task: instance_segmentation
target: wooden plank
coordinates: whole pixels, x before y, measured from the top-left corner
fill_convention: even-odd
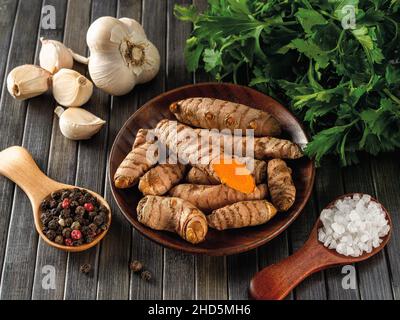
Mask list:
[[[393,299],[393,294],[391,288],[391,283],[389,278],[388,267],[384,252],[382,250],[380,253],[368,260],[357,264],[359,280],[359,286],[361,299],[371,300],[372,299]],[[374,182],[372,178],[371,165],[370,157],[366,157],[362,156],[359,164],[343,169],[343,178],[346,193],[355,192],[367,193],[373,196],[375,195]]]
[[[140,92],[139,101],[139,106],[143,104],[152,98],[165,91],[165,80],[166,68],[165,64],[166,58],[166,18],[167,6],[166,1],[148,0],[142,2],[142,24],[148,37],[158,49],[161,57],[161,65],[159,73],[154,80],[146,84],[137,87],[136,91]],[[130,288],[130,299],[162,299],[162,293],[163,255],[163,248],[141,235],[135,230],[133,230],[133,238],[131,249],[131,260],[141,260],[148,270],[152,272],[153,276],[151,281],[145,282],[135,275],[131,275]]]
[[[226,257],[219,257],[199,256],[201,255],[195,257],[196,285],[196,299],[203,299],[207,300],[220,299],[228,299],[227,266]],[[194,79],[196,83],[211,81],[209,75],[204,72],[196,72]],[[204,11],[208,5],[208,0],[193,0],[193,3],[200,12]]]
[[[107,167],[106,183],[105,188],[105,197],[111,207],[113,218],[111,228],[107,236],[102,242],[102,247],[100,252],[99,265],[98,288],[97,299],[129,299],[129,293],[130,275],[128,267],[130,258],[131,244],[131,227],[120,211],[112,195],[109,180]],[[138,108],[138,91],[134,90],[127,95],[120,97],[112,97],[111,104],[108,137],[107,159],[109,158],[109,154],[116,135],[130,115]],[[133,18],[141,22],[141,0],[120,0],[118,4],[117,16]]]
[[[185,58],[183,54],[185,41],[191,31],[191,25],[180,22],[173,16],[173,10],[174,4],[187,5],[191,4],[191,0],[178,0],[173,2],[169,1],[167,7],[167,26],[165,34],[167,38],[167,81],[167,90],[187,84],[192,82],[192,75],[188,73],[183,62]],[[195,291],[194,287],[195,283],[194,266],[195,260],[193,255],[185,254],[174,250],[164,249],[164,256],[163,299],[194,299],[195,295]]]
[[[5,76],[5,71],[11,42],[11,38],[17,9],[18,2],[14,0],[2,0],[0,3],[0,77],[1,85]]]
[[[231,300],[243,300],[248,299],[248,289],[250,281],[253,276],[258,270],[258,263],[257,250],[255,249],[241,254],[229,256],[227,258],[228,287],[228,298]]]
[[[286,231],[280,235],[267,244],[263,246],[258,249],[259,269],[260,270],[265,267],[278,262],[290,255],[289,249],[289,245],[288,232]],[[291,292],[286,299],[291,300],[294,298]]]
[[[31,295],[35,255],[38,237],[34,227],[32,211],[29,201],[21,190],[17,188],[13,199],[11,191],[14,187],[11,183],[7,183],[7,191],[2,188],[1,202],[9,203],[13,200],[8,236],[1,281],[1,299],[29,299]],[[18,7],[13,38],[10,49],[7,73],[16,66],[33,62],[37,40],[40,17],[41,0],[37,0],[29,3],[21,2]],[[6,90],[4,82],[0,112],[0,126],[2,130],[2,138],[0,142],[0,150],[11,145],[21,144],[26,116],[26,111],[33,100],[37,100],[41,98],[21,102],[13,99]],[[47,155],[34,154],[40,165],[45,167]],[[32,152],[41,152],[36,147]],[[25,139],[24,144],[32,144]],[[5,180],[1,179],[2,185]],[[46,130],[42,130],[45,135]]]
[[[3,88],[3,81],[6,76],[6,68],[9,55],[9,50],[11,43],[14,24],[16,20],[17,6],[18,2],[11,0],[0,1],[0,80],[1,88]],[[12,200],[12,196],[14,189],[12,183],[0,175],[0,213],[2,217],[0,221],[0,269],[2,268],[3,264],[7,238],[7,233],[10,219]],[[8,134],[0,126],[0,135],[2,136]],[[3,102],[0,100],[0,113],[2,113],[1,108]],[[1,145],[0,150],[6,147],[6,145]],[[3,94],[8,94],[7,91],[3,91]]]
[[[36,266],[34,291],[32,299],[62,299],[64,296],[64,288],[65,284],[68,255],[64,252],[50,247],[40,239],[38,249]],[[54,116],[48,168],[48,175],[56,180],[69,184],[75,184],[77,149],[78,143],[67,139],[60,132],[58,123],[58,119]],[[81,55],[86,53],[86,44],[85,37],[90,15],[90,1],[69,1],[65,20],[64,37],[64,44]],[[42,288],[41,283],[43,275],[41,273],[42,268],[49,265],[55,267],[56,272],[55,283],[56,290],[47,290]],[[81,73],[85,73],[85,67],[75,63],[74,69]]]
[[[101,131],[89,140],[79,142],[77,162],[76,185],[81,186],[102,194],[104,189],[107,145],[107,124]],[[84,252],[69,255],[65,291],[64,299],[83,300],[95,299],[97,295],[97,289],[98,257],[101,244]],[[87,104],[86,109],[101,118],[108,122],[110,107],[110,96],[99,89],[95,89],[93,95]],[[91,17],[91,22],[102,16],[116,16],[117,2],[114,0],[110,1],[92,0]],[[92,267],[92,271],[88,276],[79,271],[81,264],[89,263]],[[88,26],[81,27],[86,31]],[[90,21],[86,17],[86,21]]]
[[[316,220],[317,216],[314,197],[312,196],[302,213],[292,225],[289,229],[290,239],[290,244],[293,252],[299,249],[305,242],[308,238],[311,230]],[[294,298],[300,300],[325,300],[327,296],[325,285],[325,281],[323,272],[319,272],[304,280],[294,291]]]
[[[398,178],[400,174],[400,170],[398,160],[400,156],[400,152],[399,151],[389,154],[383,154],[377,158],[374,158],[372,162],[372,169],[376,190],[376,194],[379,200],[385,207],[391,215],[392,223],[393,226],[391,239],[387,246],[387,254],[392,284],[393,293],[396,300],[400,300],[400,254],[400,199],[399,194],[400,184]]]
[[[319,213],[332,201],[337,197],[344,194],[343,181],[341,175],[337,173],[341,171],[336,159],[331,158],[326,160],[317,171],[315,186],[318,208]],[[333,300],[350,300],[359,299],[359,294],[358,287],[355,289],[344,289],[342,286],[342,280],[345,275],[341,273],[342,267],[334,267],[336,268],[327,269],[325,272],[328,299]]]

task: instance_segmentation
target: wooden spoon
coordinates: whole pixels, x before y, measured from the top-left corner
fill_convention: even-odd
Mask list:
[[[303,246],[292,255],[281,261],[267,267],[255,274],[251,281],[249,292],[251,298],[259,300],[282,300],[301,282],[310,275],[318,271],[334,266],[351,264],[365,260],[373,256],[383,249],[389,240],[392,228],[392,222],[389,214],[385,208],[381,205],[386,215],[386,219],[390,227],[389,233],[381,240],[383,240],[379,247],[374,249],[371,253],[364,253],[358,257],[345,256],[337,253],[334,249],[327,249],[318,239],[318,229],[322,226],[322,222],[318,219],[312,230],[309,238]],[[347,194],[339,197],[328,205],[327,208],[332,207],[336,201],[345,197],[352,196],[355,194]],[[372,201],[379,203],[376,199],[371,198]]]
[[[40,218],[40,203],[53,192],[58,190],[76,188],[75,186],[60,183],[53,180],[48,177],[40,170],[30,154],[24,147],[14,146],[0,152],[0,173],[16,183],[27,195],[32,205],[35,226],[37,231],[46,243],[54,247],[65,251],[74,252],[84,251],[96,245],[105,235],[109,228],[111,221],[111,211],[107,201],[98,194],[90,190],[84,189],[94,196],[103,205],[109,210],[108,224],[106,230],[101,232],[91,243],[85,244],[78,246],[72,246],[60,245],[48,239],[42,231],[42,224]]]

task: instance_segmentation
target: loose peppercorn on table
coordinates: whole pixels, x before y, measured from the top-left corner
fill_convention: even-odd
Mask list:
[[[357,166],[341,169],[335,159],[328,159],[317,171],[314,193],[303,213],[285,232],[264,246],[246,253],[225,257],[196,256],[165,249],[144,237],[134,230],[122,215],[112,197],[106,169],[107,160],[116,135],[124,123],[135,110],[150,99],[167,90],[183,85],[208,80],[204,75],[187,73],[184,63],[183,50],[191,26],[174,19],[173,9],[174,3],[206,6],[206,0],[108,0],[88,0],[84,1],[50,0],[12,1],[0,0],[0,78],[2,82],[0,113],[0,151],[12,145],[21,145],[28,149],[40,166],[50,177],[62,182],[81,186],[95,191],[104,196],[112,208],[113,220],[110,231],[100,244],[87,251],[77,254],[62,252],[46,245],[35,231],[30,204],[24,193],[6,178],[0,176],[0,266],[1,270],[0,299],[247,299],[250,279],[260,269],[284,258],[303,245],[321,209],[339,195],[351,192],[360,192],[373,195],[390,211],[393,221],[393,240],[400,238],[400,198],[398,194],[400,169],[398,165],[399,153],[384,154],[376,158],[363,157]],[[8,94],[4,80],[9,71],[19,65],[36,62],[41,37],[62,41],[79,54],[87,55],[86,32],[91,22],[101,16],[130,17],[142,22],[148,37],[161,52],[161,70],[152,82],[138,86],[130,94],[113,98],[97,89],[84,108],[108,122],[91,140],[78,142],[67,140],[60,132],[57,119],[53,113],[55,102],[48,94],[24,101],[16,101]],[[391,241],[386,249],[370,260],[355,265],[356,289],[342,288],[342,281],[350,269],[335,268],[312,275],[289,295],[288,299],[400,299],[400,241]],[[53,5],[56,13],[56,27],[51,29],[42,21],[42,5]],[[50,289],[42,284],[43,276],[51,266],[55,271],[55,287]],[[131,269],[129,264],[139,260],[148,272],[142,276]],[[87,70],[77,63],[73,68],[88,77]]]

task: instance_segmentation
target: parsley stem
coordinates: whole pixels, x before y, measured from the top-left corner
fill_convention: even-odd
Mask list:
[[[382,90],[387,94],[387,96],[390,98],[395,102],[400,105],[400,99],[394,95],[389,91],[390,90],[386,88]]]

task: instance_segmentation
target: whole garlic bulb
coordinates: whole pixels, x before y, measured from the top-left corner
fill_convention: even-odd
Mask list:
[[[49,89],[51,80],[51,74],[47,71],[38,66],[32,65],[22,65],[15,68],[8,74],[7,79],[7,88],[9,92],[15,99],[19,100],[23,100],[40,95],[44,93]]]
[[[42,37],[40,39],[42,46],[39,55],[40,66],[48,71],[53,74],[60,70],[60,69],[65,68],[71,69],[73,66],[73,58],[71,53],[69,49],[62,43],[58,41],[54,40],[47,40]]]
[[[106,122],[98,117],[87,111],[81,108],[73,108],[65,109],[60,106],[58,106],[54,111],[59,118],[59,123],[60,129],[63,135],[67,138],[73,140],[84,140],[89,139],[95,134],[100,131],[102,127]]]
[[[60,104],[67,107],[77,107],[81,106],[87,102],[90,98],[93,92],[93,86],[92,82],[78,72],[70,69],[62,69],[53,76],[53,95],[56,101]]]
[[[155,77],[159,70],[160,64],[160,56],[158,50],[147,38],[143,27],[135,20],[126,18],[118,19],[106,16],[100,18],[93,22],[88,31],[87,36],[87,43],[90,50],[89,67],[89,73],[95,85],[108,93],[112,95],[124,95],[133,89],[136,84],[148,82]]]

